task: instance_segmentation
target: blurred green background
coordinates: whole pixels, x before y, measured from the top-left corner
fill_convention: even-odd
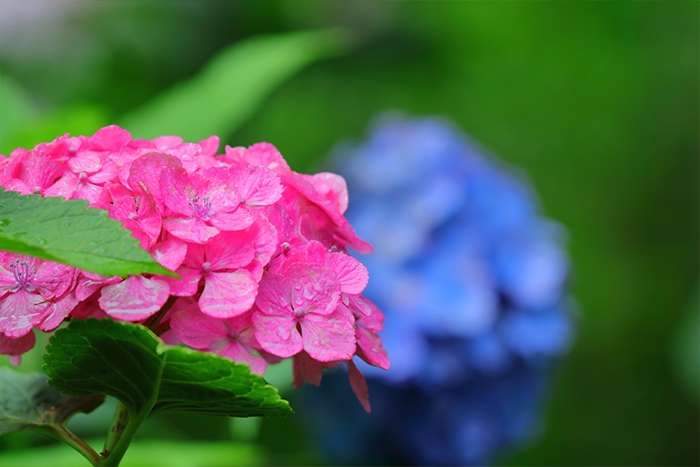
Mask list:
[[[236,146],[267,140],[277,146],[296,171],[313,172],[338,141],[361,138],[370,119],[386,109],[448,117],[501,158],[526,170],[538,191],[546,215],[567,226],[574,274],[571,284],[581,312],[578,341],[560,369],[546,415],[545,431],[537,441],[500,457],[502,465],[700,465],[698,280],[700,77],[700,3],[670,1],[631,2],[479,2],[294,0],[288,1],[163,1],[1,0],[0,5],[0,153],[46,141],[64,133],[90,134],[103,125],[122,122],[138,136],[156,137],[144,122],[175,107],[183,133],[199,134],[198,123],[210,102],[221,142]],[[304,431],[300,416],[283,420],[243,421],[196,417],[155,418],[144,429],[129,465],[156,465],[163,452],[171,453],[165,465],[204,465],[283,465],[323,463]],[[0,464],[29,465],[46,454],[34,447],[53,443],[37,435],[20,433],[0,439]],[[86,434],[110,422],[108,409],[90,417],[75,417],[74,430]],[[49,452],[54,462],[63,454],[78,466],[81,458],[62,445]],[[275,43],[253,42],[246,53],[235,45],[263,35],[274,35]],[[36,352],[24,359],[22,371],[37,370],[40,358]],[[314,36],[293,33],[331,27],[347,29]],[[286,388],[288,366],[269,378]],[[189,451],[175,455],[173,449],[190,445]],[[202,97],[194,104],[182,104],[192,96]],[[238,55],[224,59],[232,45]]]

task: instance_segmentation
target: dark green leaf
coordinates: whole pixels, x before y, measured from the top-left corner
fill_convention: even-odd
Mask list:
[[[68,327],[60,330],[51,338],[44,360],[50,383],[65,393],[76,395],[104,394],[115,397],[127,406],[133,414],[169,412],[183,412],[244,417],[251,416],[285,415],[291,412],[288,402],[280,398],[277,389],[266,384],[263,378],[250,373],[249,367],[215,355],[195,351],[182,347],[165,346],[149,329],[137,324],[102,319],[73,320]]]
[[[108,218],[107,211],[89,208],[86,200],[71,200],[33,195],[20,196],[19,193],[6,191],[0,186],[0,249],[68,264],[77,268],[107,276],[124,276],[148,273],[176,276],[156,262],[140,247],[138,241],[118,221]]]
[[[63,395],[56,389],[48,384],[46,375],[39,373],[24,374],[7,368],[0,368],[0,436],[19,430],[50,426],[59,427],[63,425],[69,417],[77,412],[89,413],[103,402],[105,396],[97,395],[92,395],[88,397],[79,397]]]
[[[215,134],[220,135],[229,134],[247,119],[271,91],[305,66],[317,60],[338,54],[348,47],[348,34],[341,30],[325,30],[323,31],[297,32],[279,36],[257,37],[227,48],[216,57],[194,78],[167,91],[124,118],[120,124],[138,138],[152,138],[163,135],[177,135],[188,141],[198,141]]]

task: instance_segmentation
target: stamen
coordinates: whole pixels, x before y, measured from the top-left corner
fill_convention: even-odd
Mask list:
[[[35,291],[35,287],[30,283],[32,276],[28,261],[21,261],[17,259],[9,265],[15,280],[15,285],[9,290],[12,292],[16,292],[22,289],[30,293]]]
[[[213,213],[211,210],[211,203],[208,196],[204,196],[200,203],[200,197],[201,196],[197,195],[190,199],[189,204],[193,212],[194,216],[201,219],[206,221],[210,218]]]

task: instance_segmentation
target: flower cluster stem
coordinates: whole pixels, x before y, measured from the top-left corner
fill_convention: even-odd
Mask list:
[[[68,445],[85,457],[94,466],[98,466],[101,460],[100,455],[81,439],[78,437],[65,427],[61,426],[42,426],[34,430],[58,440]]]
[[[97,466],[100,467],[111,467],[118,466],[126,452],[141,424],[145,421],[148,411],[143,411],[135,416],[132,416],[131,412],[123,403],[119,402],[108,434],[105,442],[105,446]]]

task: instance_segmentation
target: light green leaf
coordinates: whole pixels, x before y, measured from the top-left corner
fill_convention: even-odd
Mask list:
[[[291,412],[288,402],[280,398],[277,389],[266,384],[263,378],[251,373],[249,367],[218,356],[181,347],[167,346],[144,326],[107,319],[99,320],[73,320],[68,327],[60,330],[50,340],[44,360],[50,383],[65,393],[79,396],[102,394],[114,397],[123,403],[135,417],[164,412],[187,412],[214,415],[246,417],[251,416],[285,415]]]
[[[29,97],[17,84],[6,75],[0,74],[0,152],[7,156],[12,148],[8,144],[15,132],[20,128],[35,118],[36,114]]]
[[[16,148],[21,147],[26,149],[34,147],[38,143],[50,141],[61,135],[68,133],[73,135],[84,134],[92,134],[100,128],[109,124],[106,109],[91,103],[79,103],[53,110],[40,112],[30,98],[29,94],[8,76],[0,74],[0,154],[7,156]]]
[[[132,444],[119,467],[229,467],[266,465],[266,459],[259,447],[248,444],[235,443],[230,441],[218,442],[193,441],[179,440],[175,441],[147,440],[137,440]],[[80,459],[68,448],[58,445],[49,447],[35,447],[30,450],[10,451],[1,453],[1,463],[3,467],[49,466],[54,467],[74,467],[80,465]],[[98,447],[99,441],[94,441],[93,445]]]
[[[129,230],[123,228],[120,222],[107,217],[107,211],[89,208],[86,200],[65,200],[61,198],[47,197],[43,198],[39,195],[28,195],[22,196],[15,192],[6,191],[0,186],[0,249],[68,264],[77,268],[107,276],[124,276],[148,273],[177,276],[153,260],[149,254],[141,248]]]
[[[24,374],[7,368],[0,368],[0,436],[19,430],[51,427],[60,428],[70,416],[78,412],[90,413],[104,401],[104,396],[96,395],[85,397],[78,397],[63,395],[56,389],[48,384],[46,375],[39,373]]]
[[[330,30],[298,32],[277,36],[257,37],[227,48],[217,56],[195,77],[170,89],[122,119],[119,124],[130,131],[134,137],[148,139],[163,135],[177,135],[188,141],[199,141],[214,134],[221,135],[229,134],[247,119],[271,91],[305,66],[317,60],[337,55],[346,50],[350,42],[347,31],[335,29]]]

